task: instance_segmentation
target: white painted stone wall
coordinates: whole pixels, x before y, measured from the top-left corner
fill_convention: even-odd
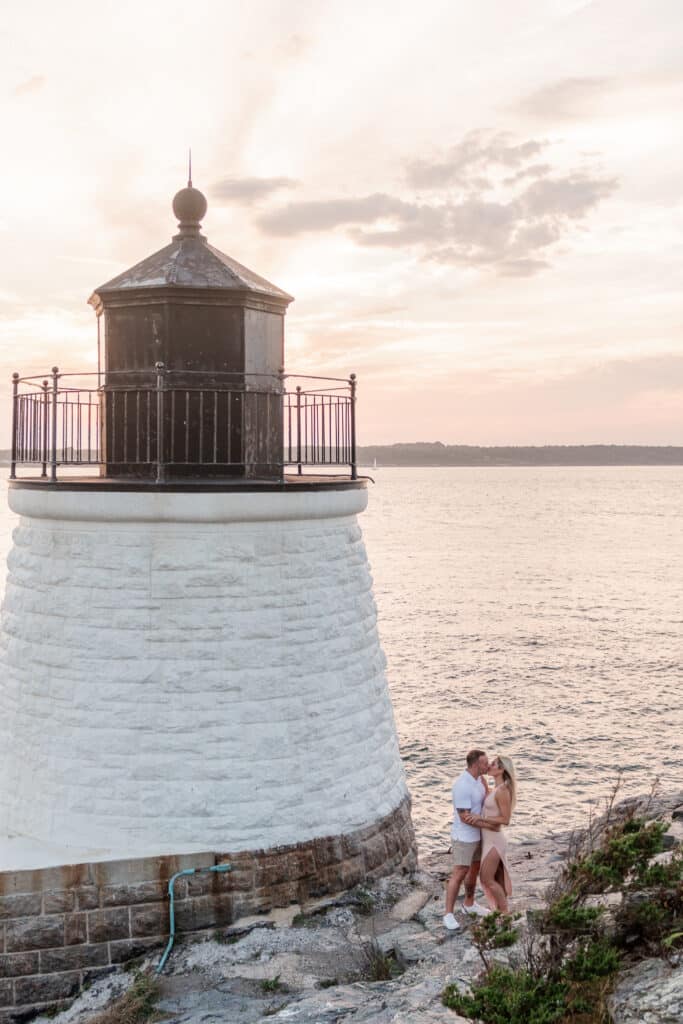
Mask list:
[[[10,505],[22,517],[14,535],[3,613],[0,661],[0,835],[24,835],[46,843],[140,853],[264,848],[347,831],[372,823],[398,806],[406,791],[376,625],[376,613],[366,555],[356,515],[367,502],[364,490],[279,493],[153,494],[11,490]]]

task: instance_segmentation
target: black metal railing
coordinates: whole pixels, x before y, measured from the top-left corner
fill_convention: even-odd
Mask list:
[[[158,362],[153,371],[111,371],[100,374],[62,374],[56,366],[46,378],[13,376],[11,478],[15,480],[17,466],[40,466],[41,477],[57,481],[59,467],[95,466],[108,475],[143,475],[161,482],[171,476],[283,476],[286,467],[293,466],[298,475],[312,467],[347,467],[352,479],[356,479],[355,374],[347,379],[247,373],[209,373],[202,371],[171,371]]]

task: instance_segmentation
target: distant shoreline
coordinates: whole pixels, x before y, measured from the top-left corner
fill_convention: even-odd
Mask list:
[[[357,450],[357,465],[364,467],[446,467],[556,467],[645,466],[683,466],[683,446],[607,445],[490,446],[446,445],[439,442],[417,442],[386,445],[359,446]],[[0,451],[0,469],[10,466],[10,451]]]
[[[436,442],[366,446],[358,447],[357,462],[364,467],[414,467],[487,467],[640,466],[644,465],[663,466],[683,466],[683,446],[572,445],[526,446],[486,446],[446,445]]]

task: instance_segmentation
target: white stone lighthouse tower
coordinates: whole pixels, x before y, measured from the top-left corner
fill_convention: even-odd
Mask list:
[[[69,375],[56,368],[45,378],[15,378],[11,507],[18,515],[3,611],[0,677],[0,835],[14,837],[67,863],[212,852],[239,860],[243,906],[287,902],[299,893],[350,886],[367,876],[414,864],[415,850],[407,794],[377,631],[371,581],[357,516],[366,507],[367,491],[355,468],[355,380],[303,379],[284,373],[284,316],[291,297],[211,246],[199,231],[207,201],[190,183],[173,200],[180,227],[170,244],[98,289],[90,300],[97,313],[103,365],[97,375]]]

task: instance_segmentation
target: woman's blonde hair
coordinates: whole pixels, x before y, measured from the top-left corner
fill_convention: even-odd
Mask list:
[[[503,770],[503,778],[509,789],[511,794],[511,801],[512,809],[514,809],[517,798],[517,782],[515,769],[512,761],[509,757],[498,755],[497,759]]]

